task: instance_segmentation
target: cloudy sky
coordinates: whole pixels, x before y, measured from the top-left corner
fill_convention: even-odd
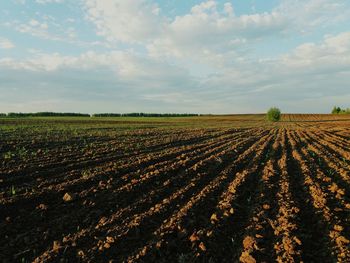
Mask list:
[[[283,112],[315,112],[326,113],[335,105],[350,107],[350,0],[236,0],[232,1],[168,0],[0,0],[0,112],[63,111],[86,112],[182,112],[205,113],[240,113],[263,112],[271,106],[279,106]]]

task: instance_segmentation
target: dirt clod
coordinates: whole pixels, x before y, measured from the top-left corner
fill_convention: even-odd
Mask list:
[[[256,239],[254,237],[250,236],[246,236],[243,241],[243,246],[245,250],[253,250],[256,246]]]
[[[63,201],[68,202],[70,202],[74,200],[75,199],[75,195],[71,193],[67,193],[69,192],[65,193],[63,197]]]
[[[239,262],[246,263],[256,263],[256,262],[255,258],[250,255],[249,252],[243,252],[241,255],[239,260],[241,261]]]
[[[199,245],[200,250],[204,252],[207,250],[206,247],[202,241]]]
[[[199,238],[197,234],[195,233],[193,233],[189,238],[190,241],[192,242],[199,241]]]
[[[47,205],[43,204],[39,204],[37,207],[37,209],[42,210],[47,210],[48,209]]]
[[[54,241],[53,243],[52,250],[56,252],[61,248],[61,243],[58,241]]]

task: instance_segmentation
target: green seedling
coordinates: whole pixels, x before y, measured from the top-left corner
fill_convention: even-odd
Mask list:
[[[15,194],[16,196],[16,190],[14,186],[11,186],[10,189],[10,195],[14,196]]]
[[[22,147],[19,151],[18,149],[18,155],[21,159],[25,159],[28,155],[28,150],[23,147],[23,149]]]
[[[81,172],[83,178],[86,179],[87,179],[91,176],[92,172],[90,169],[85,169],[87,170],[83,170],[82,173]]]
[[[3,155],[5,160],[11,160],[14,156],[15,158],[15,154],[13,152],[9,151],[10,152],[7,152]]]
[[[333,169],[329,169],[328,171],[328,175],[331,176],[332,176],[337,172]]]

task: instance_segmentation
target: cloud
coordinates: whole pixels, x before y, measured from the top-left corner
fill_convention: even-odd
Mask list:
[[[58,54],[49,54],[35,53],[32,58],[24,60],[17,60],[6,58],[0,60],[0,69],[3,73],[0,77],[0,98],[8,96],[7,103],[0,106],[0,111],[21,110],[21,108],[43,110],[44,104],[39,107],[39,102],[47,99],[57,101],[46,110],[69,110],[77,111],[77,108],[91,110],[85,103],[90,102],[99,106],[98,111],[134,111],[137,104],[137,110],[150,111],[159,111],[158,107],[162,106],[164,110],[174,112],[183,112],[178,107],[186,101],[192,100],[191,90],[197,85],[190,75],[186,70],[136,54],[116,51],[103,54],[98,54],[94,52],[87,52],[77,56],[62,56]],[[34,98],[28,102],[28,97]],[[20,96],[13,95],[21,92]],[[167,97],[174,95],[171,100]],[[61,101],[61,106],[57,103]]]
[[[30,35],[34,37],[47,40],[64,42],[68,43],[82,46],[95,45],[106,45],[101,42],[94,42],[90,43],[78,40],[75,28],[71,26],[66,26],[55,21],[55,18],[50,16],[44,15],[40,21],[36,19],[31,19],[26,22],[23,22],[15,20],[8,22],[4,23],[3,25],[10,29],[14,30],[21,33]]]
[[[163,24],[158,15],[160,10],[157,4],[144,0],[130,0],[126,1],[122,0],[86,0],[84,1],[88,19],[96,25],[97,30],[97,34],[106,37],[107,40],[112,41],[117,41],[135,43],[140,43],[140,42],[152,39],[162,31],[162,24]]]
[[[148,55],[154,58],[171,62],[185,68],[201,77],[232,67],[237,67],[237,61],[255,60],[255,47],[261,43],[277,36],[281,39],[301,34],[306,34],[320,28],[347,19],[348,9],[344,8],[345,1],[341,0],[335,3],[327,0],[292,1],[288,0],[282,0],[278,6],[267,12],[240,15],[236,15],[234,6],[230,1],[222,4],[212,0],[204,1],[192,7],[189,12],[172,18],[164,16],[161,9],[153,0],[133,0],[129,1],[115,0],[83,0],[87,18],[96,26],[97,34],[104,37],[111,45],[117,46],[120,42],[132,45],[136,44],[142,48],[146,49]]]
[[[41,4],[58,3],[62,3],[65,1],[63,0],[35,0],[36,3]]]
[[[131,86],[143,90],[147,89],[160,90],[180,89],[178,85],[187,82],[187,85],[194,84],[188,71],[184,69],[153,59],[129,52],[114,51],[102,54],[90,51],[77,56],[64,56],[57,53],[51,54],[40,53],[36,52],[32,58],[21,60],[16,60],[8,58],[0,59],[0,68],[15,70],[22,70],[34,72],[56,72],[62,70],[75,70],[94,71],[107,70],[114,73],[113,78],[127,82]]]
[[[17,4],[25,5],[26,4],[26,0],[13,0],[14,3]]]
[[[81,0],[88,24],[93,25],[97,35],[89,45],[78,39],[75,28],[67,28],[63,31],[63,25],[52,18],[44,19],[36,17],[25,22],[12,22],[9,26],[20,32],[46,39],[84,46],[80,54],[72,55],[34,51],[24,59],[0,58],[0,69],[7,74],[2,77],[0,89],[26,89],[47,95],[38,98],[37,103],[27,107],[33,107],[46,99],[58,98],[57,104],[76,99],[83,108],[87,100],[96,103],[106,111],[113,108],[112,99],[117,104],[131,110],[218,113],[243,112],[256,112],[271,106],[272,102],[280,102],[285,111],[304,111],[312,104],[315,111],[323,111],[325,106],[330,107],[342,98],[350,98],[348,86],[350,77],[350,32],[339,33],[349,21],[350,14],[346,1],[312,0],[280,0],[278,6],[266,11],[240,15],[238,8],[231,2],[203,1],[193,6],[186,12],[173,17],[167,16],[158,4],[151,0]],[[67,25],[81,25],[79,19],[70,15],[62,20]],[[289,51],[274,52],[274,47],[288,43]],[[319,37],[335,29],[334,33]],[[86,52],[87,48],[96,50]],[[22,75],[17,80],[15,75]],[[338,96],[333,96],[335,89]],[[121,100],[130,101],[123,104]],[[23,98],[21,105],[26,103]],[[331,98],[328,103],[325,98]]]
[[[97,34],[105,37],[107,41],[115,42],[137,43],[146,46],[151,54],[155,56],[166,56],[185,57],[192,54],[199,57],[211,52],[223,54],[244,47],[248,39],[252,43],[258,40],[265,39],[279,34],[284,35],[294,32],[305,32],[314,30],[318,27],[341,21],[348,17],[349,11],[345,8],[346,2],[342,0],[336,2],[325,0],[294,1],[286,0],[281,1],[281,4],[269,12],[248,14],[237,16],[234,11],[234,6],[229,2],[222,4],[212,0],[202,2],[192,7],[189,13],[173,18],[165,17],[156,3],[149,0],[133,0],[129,1],[115,0],[83,0],[88,19],[94,23],[97,29]]]
[[[325,36],[323,42],[319,44],[315,43],[306,43],[296,47],[294,51],[290,54],[281,57],[284,65],[289,67],[298,72],[302,71],[306,72],[314,71],[318,71],[322,69],[325,73],[333,71],[344,71],[342,70],[350,71],[350,32],[344,32],[334,36],[330,35]]]
[[[309,108],[308,100],[315,103],[314,112],[323,111],[326,104],[329,109],[334,104],[334,100],[330,99],[325,103],[316,105],[316,101],[326,101],[327,98],[333,98],[342,96],[349,97],[350,91],[348,87],[350,74],[350,32],[344,32],[333,36],[327,35],[320,43],[304,43],[288,53],[272,59],[236,62],[229,67],[220,71],[220,73],[209,76],[203,84],[203,86],[208,87],[205,91],[207,97],[220,102],[225,105],[234,98],[244,101],[249,105],[249,101],[255,101],[255,106],[268,107],[272,100],[280,103],[290,110],[296,111],[296,104],[301,112]]]
[[[8,39],[0,37],[0,49],[11,49],[15,47],[15,45]]]
[[[331,1],[329,0],[310,0],[306,1],[302,0],[283,0],[279,6],[275,8],[276,12],[282,13],[290,22],[290,24],[294,29],[304,33],[313,30],[326,27],[330,25],[344,21],[348,19],[350,12],[348,5],[348,1],[344,0]]]
[[[244,48],[247,40],[254,41],[262,37],[266,37],[283,31],[286,26],[286,21],[284,17],[277,12],[248,15],[234,16],[232,5],[226,4],[222,10],[218,9],[216,2],[212,1],[208,1],[195,6],[191,9],[191,13],[181,16],[177,16],[172,22],[167,25],[166,33],[156,39],[148,45],[148,49],[151,54],[157,56],[167,56],[186,57],[190,55],[200,58],[219,54],[226,56],[227,52],[235,56],[239,49]]]
[[[285,17],[277,12],[238,16],[234,16],[234,8],[232,4],[227,2],[220,9],[216,1],[206,1],[192,7],[190,13],[181,16],[177,16],[173,19],[163,16],[157,4],[151,1],[143,0],[133,0],[129,1],[115,0],[85,0],[85,9],[87,13],[87,18],[95,24],[97,29],[97,34],[105,37],[107,41],[119,41],[129,43],[136,43],[148,46],[148,49],[154,54],[158,51],[159,55],[169,54],[170,51],[172,55],[186,55],[199,48],[203,50],[214,48],[232,48],[232,43],[236,43],[238,39],[247,38],[257,38],[283,30],[286,25]]]
[[[8,83],[18,82],[16,86],[31,89],[40,87],[49,89],[47,97],[67,99],[72,92],[77,95],[80,104],[84,101],[95,100],[97,104],[114,99],[128,98],[130,105],[124,105],[127,109],[134,104],[134,110],[188,112],[219,113],[229,113],[233,111],[239,113],[260,111],[271,106],[271,100],[281,104],[284,111],[307,111],[311,103],[315,112],[324,112],[324,107],[330,108],[334,103],[334,99],[349,98],[348,80],[350,76],[350,32],[345,32],[333,36],[328,35],[320,42],[311,43],[300,45],[290,52],[275,58],[255,61],[247,60],[236,61],[216,73],[209,74],[204,77],[196,78],[186,69],[152,57],[133,52],[111,51],[103,54],[90,51],[77,56],[63,56],[59,54],[50,54],[36,53],[31,59],[23,60],[0,59],[0,67],[3,72],[8,72],[3,80],[1,89],[9,88]],[[16,78],[19,74],[25,80],[26,86],[21,81]],[[337,96],[333,95],[336,86]],[[334,98],[328,102],[325,98]],[[316,104],[322,100],[323,104]],[[56,85],[58,90],[54,92]]]
[[[32,19],[25,23],[21,23],[17,21],[9,22],[5,24],[10,28],[12,28],[17,31],[21,33],[24,33],[29,34],[33,36],[42,38],[47,39],[51,39],[56,40],[59,38],[50,34],[48,30],[49,28],[48,24],[45,22],[39,22],[38,20]]]

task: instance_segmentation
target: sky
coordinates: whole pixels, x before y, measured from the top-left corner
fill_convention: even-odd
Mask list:
[[[29,112],[48,111],[98,113],[106,112],[209,113],[216,114],[265,112],[269,107],[278,106],[283,112],[304,113],[329,113],[334,105],[350,108],[350,0],[237,0],[233,1],[159,0],[1,0],[0,5],[0,112]]]

